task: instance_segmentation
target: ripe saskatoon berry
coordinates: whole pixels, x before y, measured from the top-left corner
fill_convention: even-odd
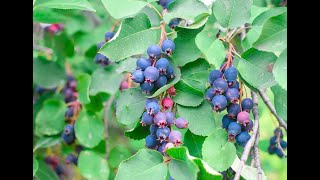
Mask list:
[[[242,131],[241,133],[236,136],[236,142],[240,145],[244,147],[249,140],[250,138],[250,133],[249,135],[246,131]]]
[[[66,164],[69,164],[74,163],[72,164],[77,165],[78,163],[78,157],[74,156],[76,155],[70,154],[66,157]]]
[[[165,140],[169,137],[170,132],[170,128],[166,127],[162,127],[164,128],[158,128],[156,132],[156,136],[160,142],[164,141]]]
[[[157,132],[158,126],[156,124],[152,124],[149,129],[150,130],[150,134],[155,136],[156,134],[156,130]]]
[[[140,87],[143,93],[148,94],[150,94],[154,87],[154,83],[144,82],[140,84]]]
[[[147,114],[148,113],[150,115],[154,115],[158,113],[160,109],[160,108],[157,102],[153,102],[153,101],[149,103],[146,105]]]
[[[57,175],[60,176],[66,173],[64,167],[60,164],[54,169]]]
[[[234,122],[231,122],[228,127],[228,137],[230,141],[233,141],[236,136],[241,133],[241,127],[238,123]]]
[[[250,120],[248,125],[246,126],[241,125],[243,131],[249,132],[252,131],[253,126],[253,122],[254,121]]]
[[[287,143],[283,140],[280,141],[280,146],[284,149],[288,148],[287,147]]]
[[[235,81],[237,78],[237,69],[234,67],[229,67],[224,73],[224,75],[227,81]]]
[[[160,74],[166,74],[167,69],[169,65],[169,61],[165,58],[161,58],[156,62],[155,66],[158,70]]]
[[[232,103],[237,103],[240,96],[239,92],[238,90],[233,88],[229,88],[226,92],[225,95],[228,101],[230,101]]]
[[[35,91],[37,94],[41,94],[46,91],[45,90],[45,89],[39,86],[37,86],[35,87]]]
[[[241,103],[242,109],[242,110],[247,112],[250,113],[250,111],[253,107],[253,102],[250,98],[246,98],[244,99],[243,99]]]
[[[170,65],[169,65],[166,72],[167,74],[166,75],[168,79],[173,79],[175,76],[173,67]]]
[[[153,122],[153,116],[152,116],[148,114],[146,113],[148,112],[144,112],[142,116],[141,124],[142,126],[151,125]]]
[[[163,151],[167,151],[166,150],[174,147],[174,144],[170,142],[168,142],[165,146],[165,150]],[[170,136],[170,135],[169,134],[169,136]]]
[[[277,148],[274,146],[269,146],[268,149],[269,154],[274,154],[278,148]]]
[[[128,89],[129,87],[129,85],[127,81],[125,80],[123,80],[120,85],[120,91],[125,90],[123,89]]]
[[[73,94],[73,90],[70,88],[66,88],[64,92],[65,98],[68,99],[72,98]]]
[[[150,102],[154,102],[158,104],[158,100],[155,98],[147,98],[145,103],[146,107],[148,103],[149,105]]]
[[[223,73],[218,70],[212,70],[209,75],[209,81],[211,84],[217,79],[222,77]]]
[[[175,122],[175,126],[180,129],[183,129],[188,128],[188,124],[190,123],[183,118],[180,117],[176,119]]]
[[[213,97],[214,97],[215,94],[213,93],[215,92],[213,88],[209,88],[206,92],[205,97],[205,99],[209,101],[210,102],[211,102]]]
[[[228,117],[231,117],[229,118],[235,119],[240,112],[241,111],[240,106],[239,104],[229,104],[227,107]]]
[[[174,0],[159,0],[159,4],[165,9],[167,9],[169,4]]]
[[[172,112],[168,111],[166,112],[165,113],[167,124],[167,126],[172,126],[170,125],[174,124],[174,114]]]
[[[70,121],[73,116],[74,112],[74,108],[72,107],[68,107],[68,108],[65,114],[65,118],[68,122],[69,119]]]
[[[181,138],[182,136],[180,131],[174,130],[169,134],[169,142],[173,143],[174,145],[179,146],[182,142],[181,143]]]
[[[168,142],[164,141],[160,144],[162,145],[158,147],[157,151],[164,155],[165,155],[165,147],[167,143]]]
[[[277,136],[280,131],[280,138],[283,139],[283,135],[284,136],[281,129],[280,128],[276,128],[274,131],[274,136]]]
[[[163,108],[165,109],[163,110],[167,110],[171,108],[173,104],[173,102],[171,98],[166,97],[164,98],[163,98],[161,103]]]
[[[246,127],[249,123],[250,122],[249,113],[245,111],[241,111],[237,116],[237,119],[240,124]]]
[[[155,124],[162,128],[167,124],[166,119],[166,117],[164,113],[163,112],[159,112],[154,116],[154,120],[153,118]]]
[[[179,25],[180,21],[180,19],[179,18],[175,18],[173,19],[169,22],[168,26],[173,29],[177,26]]]
[[[285,156],[284,155],[280,149],[278,147],[275,152],[278,156],[279,157],[281,158]]]
[[[237,81],[232,81],[232,84],[229,85],[228,83],[228,87],[230,88],[234,88],[238,90],[239,90],[240,86],[239,87],[239,82]]]
[[[105,56],[99,53],[97,53],[97,55],[95,57],[95,63],[97,64],[101,64],[101,63],[109,61],[109,59]]]
[[[114,34],[113,32],[108,32],[106,33],[105,34],[105,40],[106,42],[113,38]]]
[[[270,145],[276,145],[277,143],[277,138],[278,137],[274,136],[270,138]]]
[[[158,142],[154,136],[150,135],[148,135],[145,140],[146,146],[147,147],[153,149],[155,149],[157,146]]]
[[[148,47],[147,52],[147,53],[152,60],[154,60],[160,58],[161,50],[162,49],[158,46],[156,45],[152,45]]]
[[[64,128],[63,135],[62,133],[62,138],[63,142],[65,142],[67,144],[71,144],[75,141],[74,126],[70,125],[66,125]]]
[[[63,134],[68,135],[70,135],[74,133],[74,126],[72,125],[66,125],[64,128]]]
[[[160,88],[164,86],[165,84],[166,86],[167,81],[167,77],[164,75],[160,75],[158,79],[154,82],[155,87]]]
[[[167,91],[167,93],[171,96],[175,96],[176,95],[176,91],[174,87],[175,86],[171,86]]]
[[[135,69],[139,69],[143,71],[148,67],[151,66],[151,62],[146,58],[143,57],[139,58],[136,62],[136,64],[137,68]]]
[[[231,122],[235,122],[236,121],[228,117],[228,115],[224,115],[222,119],[222,128],[223,128],[227,130],[228,130],[228,127]]]
[[[168,40],[164,40],[162,44],[162,48],[161,46],[163,52],[165,53],[163,54],[167,54],[172,55],[173,52],[175,48],[175,44],[174,43],[171,39],[166,39]]]
[[[219,78],[215,80],[213,84],[213,89],[214,87],[215,94],[220,94],[220,95],[227,91],[228,90],[228,86],[227,82],[223,79],[221,78]]]
[[[221,95],[217,95],[213,97],[212,102],[211,101],[214,111],[219,112],[223,111],[226,108],[227,104],[227,98],[226,100],[225,96]]]
[[[105,41],[103,41],[97,44],[97,49],[100,50],[101,48],[105,43]]]
[[[144,73],[145,81],[146,82],[153,82],[159,78],[159,73],[157,69],[158,68],[152,67],[154,66],[150,66],[148,67],[147,67],[143,73]]]
[[[136,70],[131,74],[131,78],[134,82],[139,83],[143,83],[145,78],[144,76],[144,72],[140,70]]]

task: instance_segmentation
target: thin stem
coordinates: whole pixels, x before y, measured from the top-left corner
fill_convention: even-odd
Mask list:
[[[259,148],[258,146],[259,142],[259,137],[260,135],[259,128],[258,126],[258,130],[254,144],[254,154],[255,154],[254,158],[256,163],[256,167],[258,172],[258,180],[262,180],[262,171],[260,159]]]
[[[110,29],[110,32],[113,32],[114,30],[118,25],[121,21],[119,18],[118,20],[114,22],[114,23]]]
[[[109,99],[106,105],[105,104],[104,118],[104,122],[105,134],[104,132],[105,136],[105,143],[106,155],[106,159],[108,159],[108,136],[109,138],[108,131],[108,119],[109,119],[108,117],[111,106],[114,99],[114,95],[112,95]]]
[[[51,53],[52,55],[53,51],[51,48],[49,48],[38,45],[34,43],[33,44],[33,49],[37,51],[45,52],[45,53],[50,55]]]
[[[234,30],[230,33],[229,37],[225,38],[229,41],[231,40],[231,36],[232,37],[236,34],[235,31],[239,28],[237,28],[233,29]]]
[[[152,5],[153,4],[148,3],[148,6],[156,11],[157,13],[161,18],[162,20],[163,18],[162,14]]]
[[[287,156],[285,152],[281,146],[280,141],[281,130],[279,130],[278,132],[277,130],[276,138],[277,136],[277,140],[276,140],[278,148],[282,153],[284,156],[284,157],[288,157]],[[280,128],[279,126],[278,128]]]

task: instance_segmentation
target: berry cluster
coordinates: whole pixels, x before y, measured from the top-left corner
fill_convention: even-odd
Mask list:
[[[131,74],[131,78],[134,82],[139,83],[143,93],[150,94],[154,90],[158,89],[167,84],[168,80],[174,79],[174,71],[173,67],[169,63],[168,58],[160,58],[161,54],[161,50],[164,54],[168,55],[172,55],[175,48],[175,45],[173,41],[169,39],[162,41],[161,48],[157,45],[153,45],[149,46],[147,50],[147,54],[149,55],[149,59],[143,57],[139,58],[136,62],[136,70]]]
[[[178,146],[183,143],[181,141],[182,136],[180,132],[181,131],[173,130],[172,127],[174,124],[177,129],[184,129],[188,127],[188,122],[184,118],[180,117],[175,120],[175,114],[169,110],[173,107],[173,102],[171,98],[165,96],[161,102],[162,109],[160,109],[160,105],[158,104],[158,100],[154,98],[148,99],[146,101],[146,111],[143,113],[141,122],[142,126],[150,125],[150,134],[145,138],[146,147],[152,149],[156,149],[164,155],[166,150],[173,147]]]
[[[103,67],[109,65],[111,62],[107,57],[100,53],[97,53],[97,54],[94,59],[94,60],[96,64],[100,64]],[[98,52],[104,44],[113,38],[114,34],[113,32],[108,32],[106,33],[105,34],[105,40],[100,42],[100,43],[97,44],[97,46]]]
[[[227,63],[223,63],[220,70],[212,70],[209,75],[209,79],[210,87],[207,91],[205,97],[210,103],[212,107],[215,112],[220,112],[227,109],[227,114],[223,116],[222,121],[222,127],[228,131],[228,137],[229,141],[235,141],[240,145],[244,147],[250,138],[250,134],[248,132],[252,131],[253,123],[250,119],[249,114],[253,107],[253,103],[251,99],[247,98],[243,99],[240,106],[238,102],[240,98],[240,92],[239,83],[237,80],[237,69],[234,67],[227,67]]]
[[[278,140],[280,141],[280,145],[283,150],[285,150],[287,147],[287,142],[283,140],[283,134],[281,129],[280,128],[276,128],[274,131],[274,136],[270,138],[270,143],[268,149],[269,154],[274,154],[274,153],[278,155],[278,157],[283,158],[281,157],[285,157],[284,156],[283,152],[279,149],[278,144]],[[278,138],[279,136],[279,140]]]
[[[51,24],[44,27],[44,29],[45,31],[53,34],[56,34],[63,30],[64,28],[63,24]]]

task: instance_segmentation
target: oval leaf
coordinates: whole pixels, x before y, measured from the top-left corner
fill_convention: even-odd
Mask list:
[[[142,1],[124,0],[101,0],[104,6],[110,14],[110,15],[116,19],[124,18],[125,17],[132,16],[138,13],[147,3]]]
[[[273,74],[275,78],[275,79],[281,87],[285,90],[287,90],[287,50],[285,50],[285,51],[281,53],[278,59],[275,63],[273,67]]]
[[[184,136],[184,141],[183,139],[184,147],[185,145],[188,149],[190,153],[190,155],[197,157],[202,158],[202,146],[205,139],[205,136],[201,136],[193,134],[190,130],[187,130],[187,131]]]
[[[89,89],[91,82],[91,76],[87,74],[84,73],[77,76],[77,89],[79,96],[79,101],[84,104],[86,104],[90,103],[89,93]]]

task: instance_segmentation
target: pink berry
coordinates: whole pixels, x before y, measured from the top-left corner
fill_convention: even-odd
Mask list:
[[[166,110],[170,109],[172,107],[173,103],[172,99],[167,97],[165,98],[163,98],[161,103],[162,103],[163,108]]]
[[[155,121],[153,122],[161,128],[165,128],[163,127],[167,124],[166,119],[165,113],[161,112],[158,112],[154,117],[153,121]]]
[[[180,131],[174,130],[169,134],[169,142],[173,143],[175,146],[180,146],[178,145],[182,144],[181,139],[182,136]]]
[[[122,81],[120,87],[120,91],[125,90],[123,89],[128,89],[129,85],[128,87],[128,82],[126,81]]]
[[[239,123],[245,127],[250,123],[250,120],[249,113],[245,111],[241,111],[237,116],[237,119]]]
[[[174,148],[174,144],[170,142],[166,144],[164,149],[164,153],[167,149]]]
[[[167,93],[171,96],[175,96],[176,95],[176,91],[174,87],[175,86],[171,86],[167,91]]]
[[[186,119],[179,117],[181,118],[177,118],[175,121],[175,126],[180,129],[184,129],[189,127],[188,126],[189,122],[185,120]]]

